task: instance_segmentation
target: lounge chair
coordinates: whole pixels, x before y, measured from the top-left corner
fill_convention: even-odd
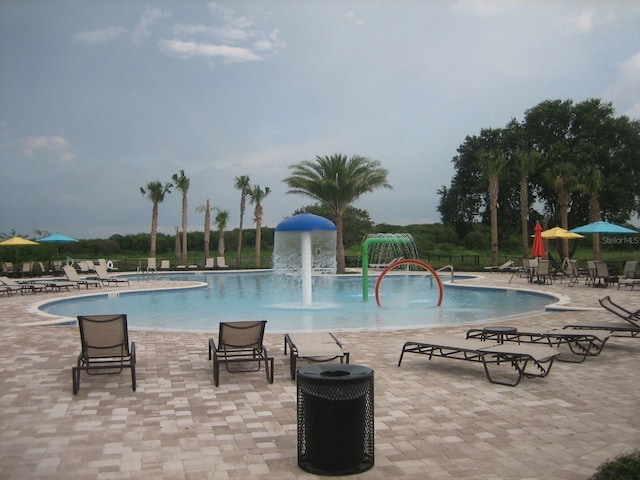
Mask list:
[[[20,283],[6,276],[2,276],[0,279],[0,283],[3,287],[4,291],[10,296],[18,292],[22,294],[27,293],[33,293],[35,294],[38,290],[42,291],[44,287],[37,289],[33,284],[29,283]]]
[[[88,289],[90,285],[101,289],[101,283],[97,280],[93,279],[81,278],[73,267],[66,264],[62,266],[65,276],[68,281],[76,283],[77,287],[84,286]]]
[[[118,286],[125,283],[130,287],[130,283],[128,279],[122,279],[112,276],[104,269],[100,265],[96,265],[96,272],[97,278],[103,285],[107,284],[108,285],[114,284]]]
[[[618,288],[619,290],[621,285],[625,287],[630,286],[632,290],[636,285],[640,286],[640,277],[636,276],[637,261],[628,261],[624,264],[622,275],[618,282]]]
[[[515,264],[513,260],[509,260],[507,261],[501,265],[497,266],[486,266],[484,267],[484,271],[491,272],[512,272],[515,267]]]
[[[89,273],[92,271],[88,262],[84,260],[81,260],[77,262],[78,267],[81,273]]]
[[[168,260],[161,260],[160,269],[161,270],[170,270],[170,261]]]
[[[640,337],[640,310],[632,311],[625,308],[615,303],[611,299],[609,295],[599,300],[600,305],[608,311],[624,321],[610,322],[606,321],[602,322],[589,322],[574,324],[570,324],[563,327],[566,329],[576,329],[599,330],[603,330],[611,332],[612,336],[623,336]]]
[[[77,359],[77,366],[72,367],[73,393],[77,395],[80,384],[80,375],[83,370],[90,374],[102,374],[119,373],[126,368],[131,369],[132,390],[136,392],[136,379],[135,368],[136,362],[135,341],[129,344],[127,318],[126,314],[77,316],[81,340],[81,351]]]
[[[12,275],[14,272],[14,270],[12,262],[3,262],[2,265],[2,269],[3,273],[7,276]]]
[[[290,368],[291,380],[295,379],[297,370],[296,365],[298,359],[305,359],[314,362],[324,362],[334,360],[339,358],[341,363],[349,363],[349,352],[343,350],[342,344],[332,333],[326,332],[315,332],[311,333],[291,333],[285,334],[284,341],[284,354],[290,353]]]
[[[229,268],[226,263],[225,257],[223,256],[218,256],[216,260],[218,270],[219,269],[227,269]]]
[[[579,266],[577,260],[568,260],[568,269],[567,273],[569,282],[568,286],[572,287],[578,283],[580,278],[580,273]]]
[[[103,269],[109,272],[112,271],[116,271],[119,269],[116,267],[114,267],[113,263],[111,260],[107,261],[102,258],[98,260],[99,265],[103,267]]]
[[[570,355],[564,356],[562,351],[556,360],[566,362],[581,363],[589,356],[599,356],[605,344],[610,337],[610,333],[600,330],[581,330],[555,329],[539,332],[516,330],[512,332],[498,334],[489,332],[485,329],[476,329],[467,330],[467,338],[479,339],[489,341],[528,343],[553,346],[559,349],[564,346],[568,347]]]
[[[405,342],[397,365],[400,366],[405,353],[413,353],[427,355],[430,359],[434,356],[482,363],[488,380],[492,383],[510,386],[517,386],[524,377],[544,377],[548,374],[555,359],[560,353],[556,348],[550,346],[536,345],[524,345],[508,342],[500,344],[476,339],[470,339],[447,337],[429,337],[428,341],[422,342]],[[497,367],[501,364],[510,365],[517,374],[514,380],[499,380],[490,374],[489,364]],[[530,363],[535,371],[526,370]]]
[[[22,277],[31,276],[33,276],[33,262],[24,262],[21,271]]]
[[[150,273],[150,272],[153,273],[157,272],[156,259],[157,258],[148,258],[147,261],[147,272]]]
[[[205,261],[204,269],[207,270],[211,270],[215,268],[215,262],[214,258],[210,257],[207,257]]]
[[[220,322],[217,346],[213,338],[209,338],[209,360],[213,360],[213,381],[215,386],[219,386],[219,376],[220,364],[224,363],[228,372],[233,373],[240,372],[259,371],[263,361],[265,366],[267,381],[273,384],[274,366],[274,358],[268,356],[267,350],[263,343],[266,320],[255,321]],[[242,363],[257,362],[257,368],[248,368],[242,365],[236,369],[231,369],[230,364]]]

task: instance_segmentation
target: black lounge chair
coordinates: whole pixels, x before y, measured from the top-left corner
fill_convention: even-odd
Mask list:
[[[449,358],[482,363],[488,380],[492,383],[510,386],[517,386],[524,377],[545,377],[549,372],[556,356],[560,353],[556,348],[550,346],[536,345],[522,345],[511,342],[497,343],[475,339],[463,339],[448,337],[430,337],[426,342],[405,342],[397,365],[400,366],[405,353],[413,353],[426,355],[430,358],[435,357]],[[511,380],[498,380],[491,374],[489,366],[498,366],[502,364],[511,365],[516,374],[515,378]],[[526,371],[529,365],[533,367],[534,371]]]
[[[631,311],[615,303],[611,299],[609,295],[599,300],[601,306],[624,321],[612,322],[605,321],[603,322],[588,322],[576,324],[572,324],[564,326],[565,329],[577,329],[600,330],[605,330],[611,332],[612,336],[623,336],[640,337],[640,309],[635,311]]]
[[[217,346],[213,338],[209,338],[209,360],[213,360],[213,381],[215,386],[219,386],[219,376],[220,364],[224,363],[229,373],[256,371],[260,370],[263,361],[265,365],[266,375],[268,383],[273,383],[274,369],[274,358],[268,356],[267,350],[263,343],[266,320],[255,321],[220,322]],[[257,367],[253,368],[242,367],[231,369],[229,364],[243,364],[248,362],[257,362]]]
[[[558,361],[577,363],[581,363],[589,356],[599,356],[611,334],[601,330],[585,330],[554,329],[541,332],[536,332],[516,330],[512,332],[498,333],[492,333],[483,328],[467,330],[467,338],[478,339],[489,341],[511,342],[537,344],[556,347],[561,353],[557,357]],[[571,355],[564,355],[560,347],[567,346]]]
[[[136,382],[135,367],[136,361],[135,342],[129,344],[128,335],[127,314],[105,314],[107,315],[77,316],[80,333],[82,348],[77,360],[77,366],[72,368],[73,388],[73,393],[77,395],[80,384],[80,375],[83,370],[90,374],[110,374],[119,373],[126,368],[131,369],[132,391],[136,391]]]
[[[284,341],[284,354],[287,355],[288,350],[290,357],[290,368],[291,380],[295,379],[297,370],[296,365],[298,359],[304,359],[314,362],[326,362],[340,358],[340,363],[349,363],[349,352],[343,350],[343,345],[332,333],[326,332],[315,332],[305,333],[291,333],[285,334]]]

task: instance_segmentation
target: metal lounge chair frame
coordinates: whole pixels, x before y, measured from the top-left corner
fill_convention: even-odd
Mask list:
[[[599,300],[600,305],[608,311],[623,320],[623,322],[603,322],[599,323],[593,322],[589,322],[577,324],[570,324],[563,327],[566,329],[572,329],[603,330],[611,332],[612,336],[623,336],[640,337],[640,310],[635,311],[631,311],[612,301],[609,295]]]
[[[557,357],[557,361],[576,363],[581,363],[589,356],[598,356],[602,351],[607,341],[610,337],[610,333],[599,330],[580,330],[554,329],[542,332],[517,331],[497,334],[488,332],[484,329],[468,329],[467,338],[495,341],[524,343],[546,345],[558,348],[567,345],[572,356],[563,356],[562,352]]]
[[[398,364],[400,366],[405,353],[414,353],[428,356],[429,358],[438,357],[455,359],[482,363],[487,379],[492,383],[510,386],[517,386],[524,377],[545,377],[549,373],[555,358],[561,353],[554,347],[538,345],[520,345],[509,342],[500,344],[476,339],[461,339],[449,337],[431,337],[428,342],[417,342],[411,341],[404,343]],[[502,363],[509,363],[515,372],[515,378],[510,381],[495,379],[488,366]],[[527,367],[531,364],[535,370],[534,373],[527,371]]]
[[[229,373],[259,371],[264,361],[267,381],[273,384],[274,368],[274,358],[269,356],[263,342],[266,320],[254,321],[220,322],[217,346],[213,338],[209,338],[209,360],[213,360],[213,381],[215,386],[219,386],[220,363],[224,364]],[[257,362],[257,367],[253,368],[242,367],[235,369],[230,369],[230,364],[238,364],[248,362]]]
[[[638,261],[627,261],[624,266],[622,275],[618,282],[618,291],[621,285],[625,287],[630,286],[632,291],[635,285],[640,286],[640,278],[635,276],[635,271],[637,267]]]
[[[127,314],[102,314],[104,315],[77,316],[80,333],[82,349],[77,359],[77,365],[72,367],[73,393],[77,394],[79,390],[81,372],[85,371],[91,375],[120,373],[124,368],[131,369],[132,390],[136,392],[136,375],[135,371],[136,359],[135,342],[129,343],[128,335]]]
[[[306,332],[304,333],[286,333],[284,339],[284,355],[289,351],[290,361],[290,369],[291,379],[295,380],[297,369],[297,359],[305,359],[312,362],[326,362],[340,358],[340,363],[349,363],[349,352],[344,350],[341,342],[331,332]]]

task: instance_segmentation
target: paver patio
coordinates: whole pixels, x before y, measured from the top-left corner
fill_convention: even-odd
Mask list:
[[[137,391],[132,393],[129,374],[88,378],[85,374],[78,396],[72,394],[71,369],[80,347],[77,326],[23,326],[42,319],[30,305],[36,302],[74,294],[64,293],[0,297],[0,479],[194,479],[317,478],[297,467],[296,385],[289,378],[288,358],[283,355],[282,334],[266,333],[268,352],[276,357],[274,384],[267,384],[263,372],[231,375],[221,372],[221,386],[213,388],[211,363],[207,360],[207,339],[218,331],[214,324],[210,334],[129,332],[138,349]],[[503,479],[587,479],[601,462],[640,447],[640,383],[636,379],[640,357],[640,338],[612,338],[601,355],[579,364],[556,362],[548,378],[526,379],[515,388],[488,383],[480,364],[410,356],[396,367],[401,348],[405,340],[419,340],[432,333],[463,335],[469,325],[397,331],[340,332],[339,336],[351,354],[351,361],[375,370],[375,467],[352,478]],[[559,293],[568,305],[591,310],[550,312],[507,322],[513,326],[542,329],[589,319],[616,319],[598,306],[597,299],[609,294],[623,305],[640,309],[640,292],[562,284],[533,286],[517,279],[508,285],[510,275],[497,273],[463,283],[528,288]]]

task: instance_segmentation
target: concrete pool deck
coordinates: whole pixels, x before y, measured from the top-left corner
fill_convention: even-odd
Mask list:
[[[288,358],[283,355],[283,335],[266,333],[269,353],[275,357],[275,383],[267,384],[263,373],[221,374],[221,384],[217,388],[212,385],[212,368],[207,356],[207,341],[218,329],[213,325],[211,334],[129,332],[137,350],[137,391],[132,393],[129,373],[89,378],[84,374],[78,396],[72,394],[71,370],[80,347],[77,326],[18,326],[43,319],[29,305],[47,299],[75,295],[71,293],[0,296],[0,479],[251,479],[260,478],[295,479],[318,478],[297,468],[296,384],[288,376]],[[401,347],[406,340],[421,340],[432,334],[464,335],[469,325],[395,331],[338,333],[355,363],[375,370],[375,467],[351,478],[506,479],[550,479],[587,480],[601,462],[640,447],[640,383],[636,380],[640,358],[640,338],[611,338],[600,355],[579,364],[556,362],[546,379],[525,379],[515,388],[488,383],[480,364],[409,356],[397,367]],[[597,300],[607,295],[630,309],[640,309],[640,289],[597,289],[578,284],[530,285],[517,277],[509,284],[510,274],[495,273],[459,283],[473,285],[526,288],[559,294],[570,307],[587,308],[582,311],[553,311],[504,323],[523,328],[547,329],[582,320],[616,320],[599,306]],[[151,282],[132,282],[131,288],[148,288]],[[103,291],[114,291],[129,287],[105,287]],[[152,285],[166,286],[168,282],[158,281]]]

